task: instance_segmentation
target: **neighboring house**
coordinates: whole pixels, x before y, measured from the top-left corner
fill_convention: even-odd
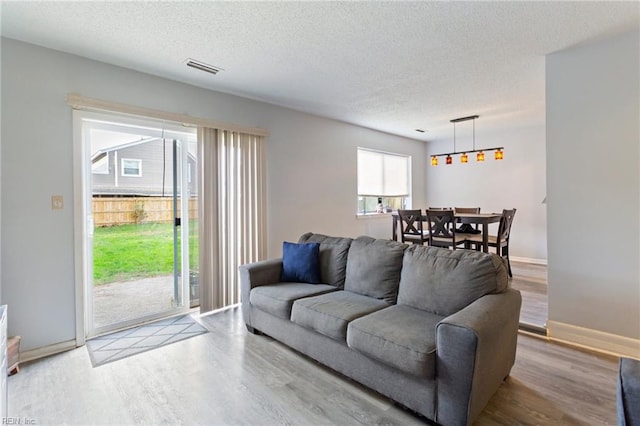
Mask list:
[[[109,196],[170,196],[173,192],[173,154],[172,141],[155,138],[151,139],[148,138],[99,150],[92,155],[92,170],[93,192],[94,196],[104,197]],[[191,151],[188,155],[187,172],[187,181],[190,195],[197,194],[196,168],[197,162],[194,155]]]

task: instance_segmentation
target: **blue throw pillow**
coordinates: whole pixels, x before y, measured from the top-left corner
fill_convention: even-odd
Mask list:
[[[319,251],[320,243],[303,243],[299,244],[283,242],[283,267],[281,277],[281,281],[287,282],[320,283]]]

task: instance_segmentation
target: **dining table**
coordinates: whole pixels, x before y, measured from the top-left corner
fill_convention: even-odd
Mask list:
[[[455,216],[458,222],[464,224],[473,224],[482,225],[482,251],[487,252],[489,251],[488,241],[489,231],[489,224],[494,223],[499,223],[502,216],[500,213],[456,213]],[[399,218],[397,211],[394,212],[392,212],[392,220],[393,224],[392,233],[392,239],[397,242],[397,233]],[[428,222],[428,218],[426,214],[423,214],[421,220],[424,222]]]

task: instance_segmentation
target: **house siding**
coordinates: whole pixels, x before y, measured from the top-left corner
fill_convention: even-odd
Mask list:
[[[117,195],[170,196],[173,192],[173,185],[172,170],[173,166],[172,155],[172,141],[168,140],[164,143],[161,139],[141,144],[123,148],[109,152],[109,174],[92,174],[94,195],[106,195],[110,196]],[[141,176],[123,176],[122,163],[123,159],[141,160]],[[190,193],[195,195],[197,188],[195,177],[192,172],[189,184]],[[195,171],[196,161],[190,155],[188,161],[190,167]]]

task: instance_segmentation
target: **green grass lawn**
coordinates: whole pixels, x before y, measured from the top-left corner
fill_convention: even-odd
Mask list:
[[[173,228],[171,223],[146,223],[138,225],[125,225],[109,227],[96,228],[94,234],[93,254],[94,286],[117,281],[125,281],[140,278],[171,274],[173,270]],[[197,269],[197,237],[190,239],[190,254],[192,269]],[[197,233],[197,229],[191,228],[191,234]],[[190,226],[198,226],[194,221]]]

